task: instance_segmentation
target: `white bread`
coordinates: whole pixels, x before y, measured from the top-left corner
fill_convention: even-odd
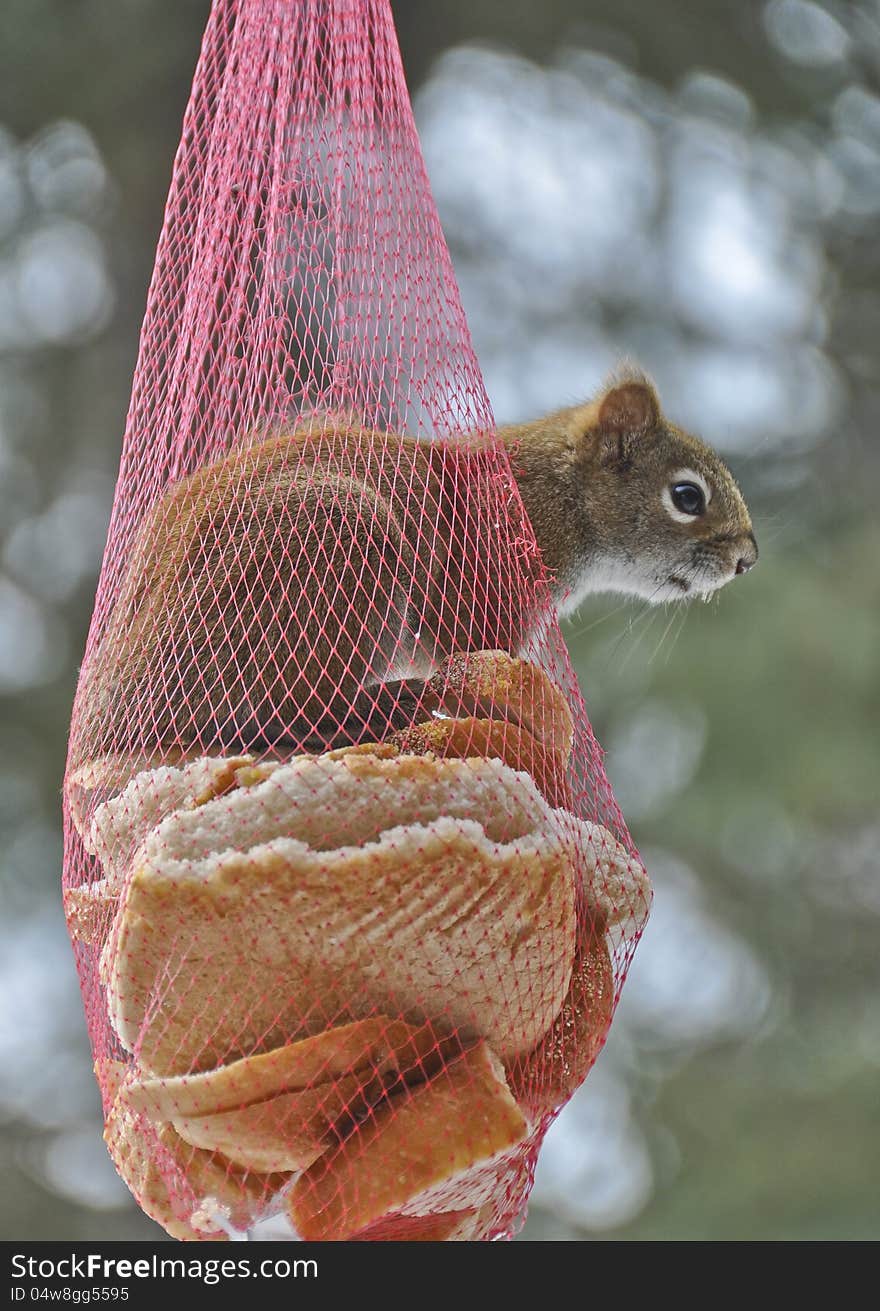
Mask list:
[[[555,1020],[568,989],[574,952],[574,873],[558,812],[550,811],[529,777],[495,760],[378,759],[367,753],[334,760],[302,758],[276,770],[265,782],[169,817],[151,831],[136,856],[102,965],[111,1019],[124,1046],[136,1051],[143,1070],[162,1075],[187,1074],[375,1012],[434,1021],[489,1040],[503,1058],[530,1049]],[[329,827],[342,846],[322,851]]]
[[[155,755],[129,753],[105,754],[81,761],[70,768],[65,777],[63,789],[73,824],[89,852],[93,854],[90,835],[93,818],[99,806],[117,797],[135,776],[151,772],[164,766],[181,767],[197,758],[198,754],[186,753],[172,748]]]
[[[101,861],[110,887],[119,886],[127,860],[150,830],[168,815],[182,808],[198,805],[221,795],[236,785],[238,773],[254,766],[253,758],[247,755],[234,757],[202,757],[180,765],[166,764],[115,779],[120,789],[97,806],[91,819],[86,821],[80,831],[86,850]],[[113,786],[106,778],[103,786]],[[271,770],[270,764],[262,769]]]
[[[288,1213],[299,1235],[305,1240],[345,1240],[391,1215],[446,1217],[440,1224],[449,1225],[449,1213],[456,1213],[457,1219],[480,1214],[487,1218],[511,1163],[519,1159],[530,1128],[505,1084],[503,1069],[484,1042],[445,1067],[434,1079],[400,1097],[390,1112],[365,1123],[295,1180],[287,1199]]]
[[[104,1137],[115,1167],[145,1213],[174,1237],[182,1240],[225,1241],[228,1237],[227,1226],[243,1232],[262,1216],[289,1180],[290,1174],[260,1174],[234,1167],[219,1154],[186,1144],[170,1124],[154,1125],[128,1108],[118,1095],[128,1074],[127,1067],[121,1062],[102,1060],[95,1065],[99,1081],[109,1094]]]
[[[105,878],[92,883],[65,889],[63,895],[63,902],[69,933],[74,941],[94,945],[104,944],[109,933],[118,907],[118,890]]]
[[[428,1024],[418,1028],[381,1016],[337,1028],[266,1053],[249,1057],[204,1074],[167,1079],[137,1080],[126,1084],[119,1095],[124,1106],[160,1123],[170,1121],[180,1137],[192,1145],[219,1153],[235,1165],[266,1173],[305,1169],[327,1150],[338,1134],[368,1113],[382,1115],[388,1093],[436,1073],[445,1059],[461,1052],[455,1040],[436,1035]]]
[[[180,762],[172,758],[168,760],[142,755],[102,755],[70,767],[64,779],[63,791],[73,826],[85,843],[96,807],[121,792],[133,775],[149,772],[164,763],[175,764]]]
[[[198,1117],[238,1109],[283,1093],[311,1088],[361,1070],[368,1070],[386,1082],[402,1079],[423,1080],[445,1060],[461,1051],[455,1040],[424,1024],[417,1027],[382,1015],[332,1028],[308,1038],[230,1063],[200,1074],[167,1078],[139,1078],[125,1083],[120,1094],[125,1106],[159,1123],[179,1117]]]
[[[578,820],[570,837],[576,862],[582,872],[584,896],[592,916],[605,924],[609,940],[614,944],[624,939],[637,941],[649,917],[653,895],[648,875],[638,856],[630,853],[603,825]]]
[[[415,824],[428,824],[440,818],[481,820],[487,839],[496,845],[514,841],[554,816],[528,776],[494,760],[446,760],[401,756],[381,757],[372,752],[346,750],[321,757],[300,756],[274,770],[268,778],[254,786],[238,788],[199,807],[177,811],[148,834],[137,855],[141,863],[159,862],[169,878],[184,877],[191,862],[230,852],[240,853],[282,837],[298,842],[319,854],[376,841],[388,830]]]

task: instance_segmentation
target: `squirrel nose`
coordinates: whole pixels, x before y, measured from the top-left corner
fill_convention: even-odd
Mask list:
[[[756,540],[753,533],[748,534],[749,545],[738,560],[735,569],[736,575],[740,575],[749,571],[756,564],[758,557],[758,550]]]

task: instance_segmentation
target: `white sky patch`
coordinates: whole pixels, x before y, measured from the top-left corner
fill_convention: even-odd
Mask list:
[[[548,1132],[539,1156],[530,1204],[545,1207],[574,1225],[595,1230],[609,1229],[630,1222],[646,1204],[653,1189],[653,1172],[647,1146],[631,1111],[627,1086],[601,1067],[593,1070],[587,1083],[577,1091]]]
[[[764,25],[770,39],[784,57],[795,63],[819,67],[839,63],[848,57],[851,44],[847,31],[827,9],[811,0],[769,0],[764,9]]]
[[[22,1120],[36,1128],[61,1130],[80,1124],[91,1114],[97,1116],[98,1097],[91,1069],[79,986],[58,898],[54,913],[47,911],[18,920],[0,935],[0,1063],[0,1115]],[[96,1117],[95,1132],[101,1137]]]
[[[705,906],[696,874],[669,853],[650,851],[643,853],[655,890],[652,913],[629,972],[615,1023],[620,1023],[643,1045],[673,1050],[752,1037],[768,1011],[772,989],[766,972],[744,940],[727,927]]]
[[[638,357],[657,379],[667,412],[727,451],[751,451],[762,443],[814,443],[838,403],[841,388],[823,346],[827,336],[823,295],[826,264],[816,219],[841,204],[866,212],[880,194],[880,166],[871,166],[874,139],[839,136],[836,162],[812,140],[760,130],[749,97],[734,85],[707,74],[693,74],[673,96],[608,58],[580,50],[564,51],[555,67],[541,67],[519,56],[462,46],[443,55],[415,102],[423,148],[488,392],[499,422],[514,421],[587,398],[624,354]],[[841,122],[869,121],[871,106],[853,105],[841,112]]]
[[[646,700],[627,717],[621,719],[613,727],[608,739],[607,771],[622,810],[630,822],[643,820],[658,813],[686,788],[696,774],[705,745],[707,729],[705,715],[696,705],[674,705],[655,698]]]
[[[0,693],[9,694],[53,681],[65,667],[67,657],[66,634],[58,619],[14,583],[0,575]]]
[[[37,1174],[51,1191],[64,1198],[98,1211],[129,1209],[132,1203],[131,1194],[116,1171],[106,1147],[98,1124],[91,1122],[53,1135],[32,1157],[31,1172]]]

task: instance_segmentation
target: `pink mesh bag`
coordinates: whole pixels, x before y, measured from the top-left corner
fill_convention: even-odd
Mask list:
[[[523,1215],[539,1145],[555,1114],[586,1076],[604,1040],[649,900],[646,878],[613,798],[552,610],[545,575],[505,448],[497,438],[422,161],[387,0],[215,0],[186,113],[144,323],[109,535],[73,716],[65,791],[65,896],[114,1162],[144,1211],[182,1240],[257,1232],[267,1219],[306,1239],[485,1239],[512,1234]]]

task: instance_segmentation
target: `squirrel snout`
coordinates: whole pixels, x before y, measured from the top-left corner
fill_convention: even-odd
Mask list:
[[[735,574],[740,575],[746,573],[756,564],[758,557],[758,550],[756,540],[753,533],[749,532],[747,535],[747,541],[737,562],[735,568]]]

